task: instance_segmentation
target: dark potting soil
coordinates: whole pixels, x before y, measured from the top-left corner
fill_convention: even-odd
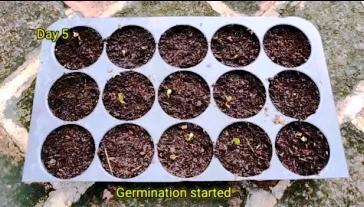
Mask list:
[[[123,120],[133,120],[141,117],[147,113],[151,108],[153,104],[155,96],[155,92],[152,84],[148,78],[141,74],[136,72],[129,71],[121,73],[110,79],[107,83],[104,90],[103,97],[103,102],[106,109],[110,114],[116,118]]]
[[[201,77],[194,73],[185,71],[183,72],[176,72],[168,76],[162,83],[159,88],[158,94],[159,102],[163,110],[168,114],[173,117],[181,119],[188,119],[196,117],[205,111],[208,106],[210,98],[210,91],[208,86],[206,82]]]
[[[296,71],[282,71],[272,79],[269,80],[270,83],[269,88],[269,94],[272,101],[276,108],[285,115],[288,116],[299,119],[304,120],[310,115],[315,113],[319,105],[320,99],[320,95],[317,87],[315,83],[308,76],[303,73]]]
[[[264,48],[267,55],[273,62],[286,67],[296,67],[301,65],[307,61],[311,53],[311,47],[310,43],[308,39],[303,32],[295,27],[288,25],[279,25],[272,28],[265,34],[263,42]]]
[[[70,29],[69,32],[69,39],[59,38],[56,43],[55,48],[55,55],[58,62],[66,68],[71,70],[75,70],[83,68],[91,65],[97,61],[102,52],[103,48],[103,42],[102,38],[97,31],[91,28],[82,26],[78,26]]]
[[[314,175],[319,173],[326,165],[329,159],[329,146],[327,141],[325,137],[319,129],[312,125],[308,123],[302,122],[292,122],[281,129],[278,134],[275,145],[277,154],[279,159],[287,169],[291,170],[291,171],[300,175]]]
[[[272,155],[272,146],[268,135],[259,127],[253,124],[246,122],[237,122],[225,128],[220,134],[216,144],[214,152],[216,156],[227,170],[236,175],[245,177],[258,175],[263,171],[269,168]]]
[[[143,28],[138,26],[126,26],[121,28],[116,31],[107,39],[106,50],[108,56],[111,62],[123,68],[129,69],[133,69],[143,65],[147,63],[152,57],[155,51],[156,44],[154,39],[151,33]]]
[[[226,73],[220,77],[213,87],[214,88],[213,95],[216,102],[220,110],[226,114],[232,117],[237,118],[246,118],[254,115],[258,113],[263,107],[265,103],[266,98],[265,89],[261,81],[256,77],[252,74],[248,72],[240,70],[234,70]]]
[[[208,44],[206,39],[202,32],[192,26],[180,25],[179,26],[175,26],[163,33],[159,41],[159,50],[160,54],[164,61],[173,66],[182,68],[186,68],[194,66],[201,62],[207,54]]]
[[[146,130],[139,126],[132,124],[124,124],[115,127],[108,131],[101,141],[98,152],[98,155],[101,161],[103,168],[110,174],[119,178],[129,178],[134,177],[144,172],[151,162],[153,157],[154,152],[153,147],[153,143],[150,136]]]
[[[228,66],[236,67],[245,66],[249,64],[255,60],[258,56],[260,49],[259,40],[252,30],[240,25],[228,25],[221,28],[215,33],[211,41],[211,49],[216,59]]]
[[[213,154],[213,145],[207,133],[200,127],[194,124],[188,123],[181,123],[168,128],[162,135],[158,144],[158,153],[159,159],[164,168],[173,175],[180,177],[193,177],[202,173],[209,165]]]
[[[77,125],[64,125],[52,131],[47,137],[42,147],[41,156],[44,165],[48,172],[58,178],[67,179],[72,178],[79,175],[85,171],[89,167],[94,157],[95,149],[95,145],[92,137],[90,133],[84,128]]]
[[[98,87],[95,81],[89,76],[83,73],[74,72],[64,75],[55,82],[51,88],[48,95],[48,101],[49,107],[53,114],[57,117],[63,120],[68,121],[75,121],[85,117],[91,113],[96,106],[98,101],[99,96],[99,92]]]

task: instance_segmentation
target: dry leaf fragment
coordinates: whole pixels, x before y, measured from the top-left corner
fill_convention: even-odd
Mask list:
[[[167,89],[166,93],[168,98],[169,98],[172,92],[172,89]]]
[[[193,139],[194,135],[191,131],[186,138],[187,141],[191,141]]]
[[[176,155],[172,154],[171,156],[170,154],[170,159],[174,160],[178,157]]]

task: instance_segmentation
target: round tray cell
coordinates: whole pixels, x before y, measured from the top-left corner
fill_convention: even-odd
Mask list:
[[[237,122],[226,127],[220,134],[215,146],[214,152],[215,156],[219,159],[222,164],[227,170],[236,175],[245,177],[259,175],[265,170],[269,168],[272,155],[272,146],[268,135],[259,126],[246,122]]]
[[[95,63],[100,56],[102,52],[103,48],[103,42],[102,38],[99,33],[95,30],[91,28],[83,26],[80,26],[69,29],[69,38],[67,39],[59,38],[56,43],[55,48],[55,55],[58,62],[66,68],[71,70],[75,70],[87,67]]]
[[[304,120],[310,115],[315,113],[318,108],[320,100],[320,96],[319,91],[315,83],[308,76],[303,73],[296,71],[282,71],[272,79],[269,80],[269,94],[272,101],[276,108],[282,113],[287,116],[295,118]]]
[[[171,28],[164,33],[162,35],[159,41],[159,50],[160,54],[164,61],[173,66],[183,68],[188,68],[196,65],[203,60],[207,53],[208,47],[208,43],[203,33],[197,29],[191,26],[183,25],[179,25]]]
[[[158,94],[159,102],[162,108],[166,113],[175,118],[184,119],[190,119],[196,117],[205,111],[209,104],[210,96],[210,91],[208,85],[205,80],[195,73],[185,71],[183,72],[177,72],[173,73],[166,78],[162,83],[159,88]]]
[[[267,55],[274,63],[290,68],[300,66],[308,60],[311,53],[311,46],[309,41],[305,34],[301,31],[295,27],[288,25],[280,25],[272,27],[265,35],[263,41],[264,49]]]
[[[215,33],[211,41],[211,49],[216,59],[222,63],[228,66],[234,67],[238,67],[245,66],[251,63],[257,58],[260,51],[260,45],[259,40],[253,31],[248,28],[241,25],[231,24],[233,25],[228,25],[221,28]]]
[[[221,76],[213,86],[214,89],[213,94],[215,100],[220,110],[229,116],[236,118],[245,118],[250,117],[257,114],[263,107],[265,103],[266,98],[266,94],[265,89],[261,81],[257,77],[250,73],[242,70],[233,70],[235,71],[228,72]]]
[[[41,159],[45,167],[49,173],[58,178],[65,179],[72,178],[79,175],[85,171],[90,165],[94,157],[95,151],[95,145],[92,137],[90,133],[84,128],[80,126],[71,124],[59,127],[52,131],[47,137],[42,147],[41,154]]]
[[[93,111],[97,104],[99,96],[99,92],[97,84],[91,77],[83,73],[76,72],[66,74],[59,78],[52,86],[49,92],[48,97],[48,104],[50,109],[55,116],[63,120],[68,121],[76,121],[87,116]]]
[[[149,134],[145,129],[137,125],[131,124],[122,124],[113,128],[107,132],[101,141],[98,152],[98,155],[104,169],[113,176],[120,178],[131,178],[139,175],[145,171],[152,161],[154,150],[153,143]]]
[[[213,155],[213,144],[205,130],[199,126],[191,123],[179,123],[168,128],[161,137],[158,144],[158,153],[159,159],[163,167],[170,173],[176,176],[186,178],[196,176],[204,172],[210,163]]]
[[[279,132],[277,136],[275,146],[278,157],[285,167],[291,171],[297,174],[306,176],[309,175],[315,175],[319,173],[327,164],[330,156],[330,152],[328,143],[325,137],[321,131],[317,128],[309,123],[295,121],[297,122],[292,122],[282,128]]]
[[[155,92],[152,84],[148,78],[141,74],[136,72],[128,71],[119,74],[109,80],[106,85],[103,94],[103,102],[106,109],[112,116],[118,119],[125,120],[133,120],[141,117],[145,115],[152,107],[155,97]]]
[[[151,33],[145,29],[141,27],[137,26],[126,26],[117,30],[107,39],[106,43],[106,51],[109,58],[111,62],[120,67],[127,69],[133,69],[141,66],[147,63],[152,57],[155,51],[156,44],[154,39]]]

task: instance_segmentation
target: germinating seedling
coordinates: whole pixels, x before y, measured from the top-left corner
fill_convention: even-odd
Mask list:
[[[232,142],[232,144],[239,145],[241,144],[240,138],[238,137],[233,137]]]
[[[226,99],[225,106],[228,108],[230,108],[230,104],[228,104],[232,101],[233,97],[228,95],[229,96],[225,96],[225,101]]]
[[[167,89],[166,93],[168,98],[169,98],[172,93],[172,89]]]
[[[126,104],[125,99],[125,95],[124,94],[120,92],[119,94],[118,92],[118,97],[117,98],[119,102],[123,105]]]
[[[194,135],[191,131],[186,137],[187,142],[188,141],[191,141],[193,139]]]

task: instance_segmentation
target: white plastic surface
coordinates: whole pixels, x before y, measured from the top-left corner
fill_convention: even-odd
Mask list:
[[[152,33],[157,44],[162,33],[176,25],[191,25],[203,32],[209,43],[208,53],[202,63],[187,69],[180,69],[169,65],[162,60],[157,47],[153,58],[146,64],[134,70],[147,76],[153,84],[156,95],[152,109],[144,117],[131,121],[122,121],[112,117],[104,108],[102,100],[102,93],[107,80],[120,73],[128,70],[120,68],[110,62],[106,54],[105,45],[102,54],[94,65],[76,71],[85,73],[92,77],[98,84],[100,92],[98,104],[92,113],[79,121],[69,122],[61,120],[53,115],[48,106],[47,99],[49,90],[53,83],[65,73],[76,72],[66,69],[56,61],[54,54],[55,43],[48,41],[42,41],[40,68],[37,76],[30,131],[30,136],[23,176],[23,181],[31,182],[62,181],[48,173],[41,160],[41,151],[42,145],[48,134],[57,127],[67,124],[77,124],[87,129],[93,136],[96,148],[94,159],[88,169],[82,174],[66,181],[112,181],[135,182],[168,182],[191,181],[230,181],[247,179],[251,180],[312,179],[348,177],[348,172],[339,127],[336,116],[334,101],[320,35],[314,26],[306,20],[295,17],[280,18],[274,17],[239,17],[235,18],[213,17],[134,17],[130,18],[108,18],[100,19],[92,18],[66,19],[60,20],[50,26],[49,30],[58,30],[80,26],[88,26],[98,31],[104,39],[108,37],[120,27],[130,25],[138,25]],[[298,70],[308,75],[318,86],[320,94],[320,104],[316,113],[308,117],[305,121],[314,125],[320,129],[326,137],[330,148],[330,158],[326,166],[318,175],[308,176],[297,175],[284,167],[279,160],[274,149],[274,145],[277,133],[285,125],[275,124],[273,121],[277,115],[284,117],[285,124],[295,120],[280,113],[273,105],[268,94],[268,78],[273,78],[277,73],[288,69],[272,62],[265,53],[262,45],[264,34],[272,27],[281,24],[288,24],[296,27],[306,34],[311,44],[311,55],[306,63],[291,70]],[[158,159],[156,145],[163,132],[169,127],[177,123],[188,121],[197,124],[206,130],[214,144],[220,133],[227,125],[239,121],[248,121],[256,124],[266,131],[271,140],[273,151],[270,168],[266,170],[259,175],[250,177],[238,177],[226,170],[214,155],[208,168],[200,175],[190,178],[179,178],[169,173],[163,168]],[[210,46],[210,41],[214,33],[220,28],[229,24],[240,24],[253,30],[260,42],[260,52],[258,58],[252,63],[245,67],[241,67],[237,69],[248,71],[261,79],[266,90],[266,102],[263,110],[253,117],[242,119],[231,118],[220,111],[212,97],[212,86],[222,74],[235,69],[224,65],[214,58]],[[101,139],[108,130],[121,123],[135,123],[146,129],[152,137],[154,144],[154,156],[152,162],[145,172],[133,178],[127,179],[122,179],[112,176],[104,170],[97,155],[98,147]],[[165,77],[176,71],[190,71],[198,74],[206,80],[210,87],[211,99],[208,108],[199,116],[193,119],[181,120],[173,118],[165,113],[159,105],[157,95],[158,87]]]

